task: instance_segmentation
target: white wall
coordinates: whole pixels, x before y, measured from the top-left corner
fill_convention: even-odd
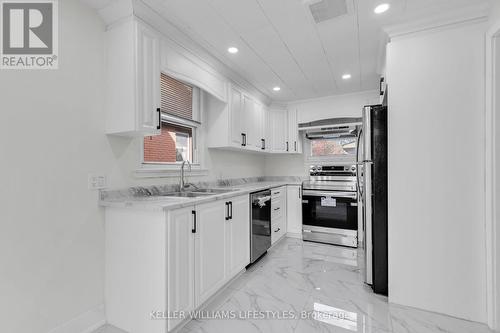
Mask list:
[[[388,47],[389,123],[389,298],[393,302],[481,322],[486,322],[484,210],[484,24],[475,24],[434,32],[429,32],[393,40]]]
[[[364,92],[341,95],[331,96],[323,98],[299,101],[288,104],[288,109],[298,109],[298,122],[300,123],[313,121],[323,119],[341,117],[361,117],[363,106],[373,104],[379,104],[379,91],[366,91]],[[289,176],[308,176],[309,167],[303,155],[287,155],[269,156],[265,158],[265,174],[271,176],[278,176],[282,175]]]
[[[102,213],[97,206],[97,193],[86,190],[87,172],[111,172],[116,166],[110,145],[102,134],[104,123],[102,115],[102,73],[104,69],[103,26],[97,16],[76,1],[60,1],[60,69],[52,71],[2,71],[0,75],[1,104],[0,121],[0,139],[3,181],[0,187],[0,270],[0,331],[5,332],[44,332],[73,317],[103,303],[103,236]]]
[[[89,172],[109,175],[109,187],[116,188],[136,184],[173,182],[177,179],[159,179],[146,181],[132,177],[132,172],[137,165],[141,140],[104,136],[103,86],[105,63],[104,26],[96,12],[75,0],[59,1],[60,21],[60,69],[52,71],[0,71],[0,148],[3,163],[0,168],[3,178],[0,190],[0,331],[12,333],[44,333],[103,303],[104,259],[103,212],[98,206],[98,193],[87,190],[87,177]],[[212,170],[207,178],[251,176],[264,175],[264,159],[259,157],[215,151],[207,153],[207,164]]]
[[[500,216],[497,214],[500,214],[500,115],[500,104],[497,103],[500,101],[500,89],[496,88],[496,92],[497,110],[495,114],[495,128],[496,132],[495,145],[496,171],[495,169],[496,185],[496,221],[492,221],[496,224],[496,232],[493,236],[496,242],[496,264],[492,269],[496,270],[491,278],[496,280],[493,292],[494,295],[490,305],[494,307],[493,311],[497,310],[495,316],[491,316],[497,321],[490,324],[497,326],[495,327],[499,332],[500,330],[500,265],[498,262],[500,259]],[[490,13],[489,26],[493,28],[499,25],[500,19],[500,1],[492,1],[492,7]],[[496,70],[494,74],[495,76],[496,84],[500,83],[500,59],[497,55],[494,66]],[[496,37],[496,54],[500,56],[500,37]]]
[[[496,215],[496,226],[494,235],[496,243],[496,266],[491,268],[496,270],[493,279],[496,275],[495,288],[496,294],[493,300],[495,303],[496,316],[495,318],[497,322],[493,324],[498,331],[500,331],[500,252],[500,216],[497,214],[500,214],[500,115],[500,89],[496,88],[496,108],[495,117],[496,141],[495,146],[496,150],[495,154],[496,172]],[[496,55],[498,55],[495,60],[495,80],[496,84],[500,84],[500,37],[496,37],[495,45],[496,49]],[[498,12],[498,22],[500,22],[500,10]],[[500,9],[500,5],[497,7]]]

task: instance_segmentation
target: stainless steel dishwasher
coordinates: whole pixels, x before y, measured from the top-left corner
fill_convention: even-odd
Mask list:
[[[250,240],[251,254],[250,263],[252,264],[266,253],[271,245],[271,190],[266,190],[260,192],[252,193],[250,197],[251,210],[251,221]]]

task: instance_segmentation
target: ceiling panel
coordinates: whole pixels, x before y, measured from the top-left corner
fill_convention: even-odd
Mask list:
[[[346,0],[349,14],[318,23],[315,23],[307,5],[318,0],[142,0],[228,66],[245,78],[262,92],[277,101],[288,101],[378,88],[379,77],[377,70],[380,42],[383,38],[382,27],[421,18],[460,7],[484,3],[488,0],[383,0],[391,4],[391,10],[381,15],[374,14],[373,9],[380,0]],[[231,55],[227,51],[228,46],[238,46],[239,54]],[[343,73],[350,73],[353,77],[347,81],[341,78]],[[276,84],[282,87],[281,91],[277,93],[271,90]]]
[[[358,38],[357,20],[355,15],[350,15],[323,22],[317,25],[318,33],[324,46],[333,71],[339,92],[343,93],[357,91],[361,90],[360,64]],[[349,80],[343,80],[342,75],[346,73],[351,74],[352,78]]]
[[[253,0],[209,0],[213,7],[232,27],[237,33],[243,33],[264,28],[270,24],[269,22],[263,13],[258,3]]]
[[[311,85],[312,91],[308,97],[317,96],[336,93],[336,86],[326,58],[322,48],[319,36],[316,34],[310,13],[306,11],[303,3],[299,1],[279,0],[258,0],[283,42],[291,53],[300,70],[303,74],[307,84]]]
[[[259,30],[255,30],[245,34],[242,37],[255,52],[261,55],[263,61],[267,63],[281,79],[282,82],[276,82],[276,85],[284,85],[291,89],[297,95],[309,95],[314,93],[313,88],[307,78],[303,74],[301,70],[280,38],[272,27],[268,27]]]
[[[280,82],[279,78],[275,74],[243,40],[238,35],[225,20],[221,19],[220,14],[207,2],[202,2],[195,0],[167,0],[163,2],[163,8],[161,14],[170,18],[175,22],[182,21],[175,25],[182,26],[182,30],[192,38],[206,48],[225,63],[238,72],[250,82],[262,91],[265,95],[271,95],[273,86]],[[292,91],[283,86],[283,90],[279,95],[286,99],[292,99],[296,98]],[[229,46],[235,46],[239,49],[239,53],[235,55],[230,54],[226,51]]]

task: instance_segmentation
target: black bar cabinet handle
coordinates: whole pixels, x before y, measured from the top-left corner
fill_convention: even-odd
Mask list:
[[[295,152],[297,152],[297,143],[295,140],[294,145]]]
[[[286,145],[286,150],[288,153],[289,149],[289,143],[287,140]]]
[[[158,116],[158,121],[157,130],[160,130],[161,128],[161,108],[157,108]]]
[[[244,133],[240,134],[242,135],[242,146],[246,146],[246,134]]]
[[[225,205],[226,206],[225,211],[226,215],[225,219],[226,221],[230,219],[229,216],[229,202],[226,202]]]
[[[230,212],[229,219],[231,219],[232,221],[233,217],[233,204],[231,200],[229,203],[230,208]]]
[[[265,139],[261,139],[261,149],[264,150],[265,150]]]
[[[197,231],[197,224],[196,211],[194,210],[192,211],[193,219],[193,226],[192,233],[196,233]]]

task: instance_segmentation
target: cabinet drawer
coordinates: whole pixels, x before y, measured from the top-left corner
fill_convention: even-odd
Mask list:
[[[273,244],[282,237],[285,233],[286,232],[285,227],[285,222],[283,218],[281,218],[273,223],[272,222],[271,231],[271,243]]]
[[[273,200],[279,198],[283,197],[284,191],[285,193],[285,188],[283,187],[278,187],[280,188],[275,188],[271,189],[271,196]]]
[[[284,214],[285,207],[284,200],[280,200],[282,199],[278,200],[273,200],[271,203],[271,220],[273,221],[277,219],[282,217]]]

